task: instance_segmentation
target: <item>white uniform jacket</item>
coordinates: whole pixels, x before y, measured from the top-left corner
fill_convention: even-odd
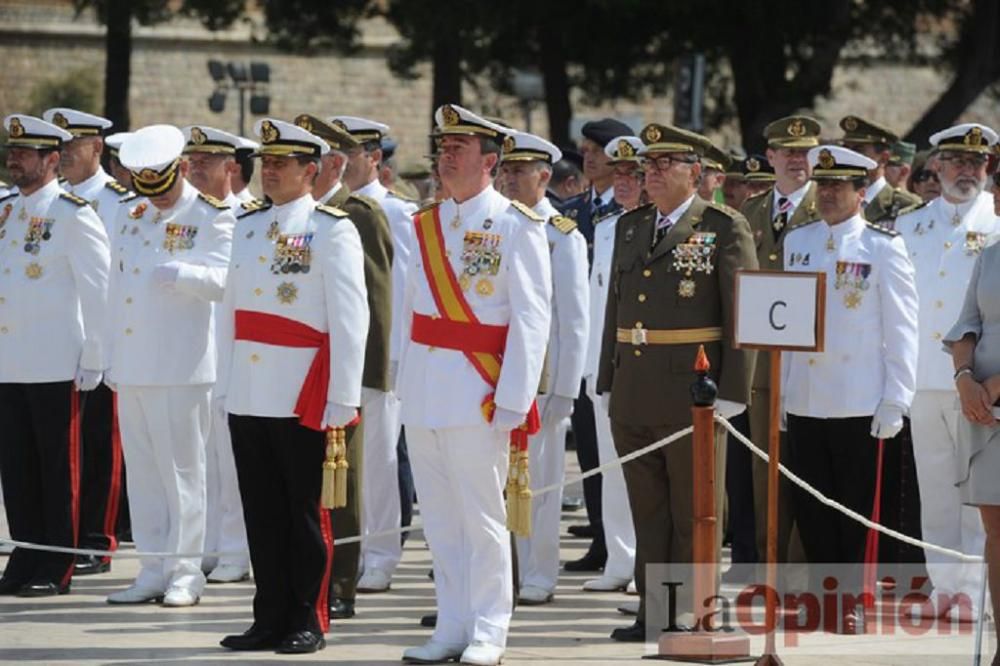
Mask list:
[[[527,413],[538,391],[550,326],[552,289],[551,269],[544,221],[526,208],[516,206],[490,186],[471,199],[458,206],[452,198],[436,205],[446,248],[455,277],[461,279],[469,261],[483,260],[483,247],[473,242],[477,234],[489,234],[488,241],[497,243],[485,252],[495,252],[494,268],[469,278],[464,295],[480,324],[509,325],[501,371],[494,397],[497,406],[517,413]],[[427,429],[484,426],[481,402],[492,390],[460,351],[432,347],[410,341],[410,329],[414,313],[432,316],[439,314],[426,275],[418,243],[415,238],[407,279],[403,308],[401,360],[397,385],[403,424]]]
[[[110,380],[117,384],[144,386],[177,386],[210,383],[216,381],[216,361],[212,301],[222,300],[235,220],[227,205],[198,193],[194,187],[185,182],[182,196],[170,210],[159,211],[147,198],[136,197],[122,201],[115,224],[111,273],[111,355]],[[153,281],[154,268],[170,262],[179,263],[180,269],[175,285],[169,288]]]
[[[808,223],[789,231],[784,242],[784,264],[787,271],[826,273],[825,348],[821,353],[793,352],[783,354],[783,376],[782,388],[786,412],[800,416],[822,418],[873,416],[881,400],[908,409],[914,395],[917,358],[917,297],[913,267],[907,255],[903,240],[895,233],[869,224],[859,215],[832,227],[823,221]]]
[[[988,237],[1000,230],[1000,221],[994,214],[992,196],[982,192],[973,201],[957,206],[940,197],[913,211],[897,218],[895,228],[902,236],[916,271],[917,291],[920,299],[919,320],[919,352],[917,372],[917,390],[934,390],[955,391],[951,356],[941,352],[942,339],[958,319],[966,290],[976,261]]]
[[[268,417],[291,417],[306,374],[316,354],[316,348],[294,348],[234,339],[234,313],[238,310],[262,312],[291,319],[330,335],[330,374],[327,401],[347,406],[360,406],[362,374],[369,318],[361,241],[356,228],[343,211],[319,205],[308,195],[279,206],[247,204],[251,212],[241,215],[237,223],[225,295],[219,314],[220,370],[215,396],[225,396],[228,413]],[[308,261],[294,258],[284,262],[290,270],[283,271],[283,247],[309,248]]]
[[[586,377],[592,377],[595,384],[598,375],[604,322],[615,241],[615,232],[618,220],[625,211],[618,211],[594,221],[593,256],[589,281],[590,326],[584,375]]]
[[[71,185],[67,182],[62,185],[69,192],[87,201],[96,212],[104,224],[108,237],[113,240],[114,233],[113,228],[117,214],[118,205],[124,197],[129,194],[129,190],[122,186],[111,176],[99,167],[96,173],[89,178],[75,185]]]
[[[55,179],[30,195],[12,194],[0,201],[0,383],[36,383],[72,380],[79,366],[89,370],[104,370],[107,366],[105,331],[107,315],[110,254],[109,240],[100,219],[86,201],[68,194]]]

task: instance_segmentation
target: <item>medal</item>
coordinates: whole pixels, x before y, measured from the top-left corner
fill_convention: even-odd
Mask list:
[[[962,219],[959,211],[958,206],[956,206],[953,214],[951,220],[952,225],[957,226],[961,223]]]
[[[476,292],[481,296],[488,297],[494,293],[494,286],[490,280],[483,278],[478,281],[476,285]]]
[[[462,291],[467,291],[471,284],[471,279],[468,273],[464,273],[458,278],[459,285]]]
[[[23,221],[27,219],[27,214],[26,210],[22,205],[22,207],[19,213],[18,218],[19,221]]]
[[[845,306],[849,309],[857,309],[861,303],[862,297],[861,292],[853,290],[845,293],[843,301]]]
[[[696,289],[696,285],[695,281],[689,278],[685,278],[680,280],[678,287],[678,296],[685,298],[690,298],[694,297]]]
[[[271,241],[276,241],[279,237],[279,224],[277,220],[273,220],[269,226],[266,238]]]
[[[298,288],[293,282],[282,282],[277,287],[276,295],[280,303],[285,304],[292,304],[297,298]]]
[[[454,217],[450,223],[450,227],[453,229],[458,229],[461,225],[461,220],[459,216],[457,210]]]
[[[28,264],[25,268],[25,275],[30,279],[37,279],[41,277],[43,272],[42,266],[35,262],[33,262]]]
[[[826,242],[826,252],[834,252],[836,248],[832,233],[831,233]]]

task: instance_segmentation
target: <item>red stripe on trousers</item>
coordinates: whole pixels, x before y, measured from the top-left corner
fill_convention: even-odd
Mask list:
[[[70,478],[71,500],[71,516],[73,531],[72,548],[78,546],[80,502],[80,424],[79,394],[75,387],[71,387],[70,406],[70,419],[68,437],[68,457]],[[62,586],[68,585],[74,572],[72,558],[60,584]]]
[[[118,422],[117,394],[112,392],[111,455],[111,474],[108,492],[103,526],[105,536],[108,541],[108,550],[117,550],[118,543],[116,534],[121,492],[122,458],[121,438]],[[104,561],[110,561],[108,556]]]
[[[333,541],[333,531],[329,512],[318,503],[317,508],[319,512],[321,533],[327,554],[321,586],[316,605],[317,620],[322,633],[327,633],[329,626],[328,589],[334,548]]]

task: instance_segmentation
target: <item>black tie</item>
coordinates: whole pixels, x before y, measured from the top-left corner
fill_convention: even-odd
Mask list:
[[[592,203],[593,207],[593,214],[598,215],[603,204],[602,198],[598,194],[594,199]]]
[[[658,217],[657,220],[653,241],[651,246],[651,250],[655,248],[659,243],[668,233],[672,225],[672,223],[669,218],[664,216],[665,217]]]
[[[778,214],[772,219],[772,228],[776,242],[780,238],[781,233],[787,222],[789,208],[791,202],[784,196],[778,198]]]

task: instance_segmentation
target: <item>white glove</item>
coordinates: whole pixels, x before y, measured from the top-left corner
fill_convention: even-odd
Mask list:
[[[169,262],[154,267],[152,274],[152,279],[157,285],[167,289],[173,289],[176,283],[180,270],[180,265],[176,262]]]
[[[100,384],[103,376],[103,372],[78,368],[74,380],[75,385],[78,391],[92,391]]]
[[[893,437],[901,431],[903,424],[904,408],[892,403],[886,402],[882,402],[877,409],[872,421],[871,436],[878,439],[888,439]]]
[[[742,413],[746,410],[746,405],[743,403],[739,403],[727,400],[720,399],[716,401],[715,408],[719,415],[728,420]]]
[[[212,397],[211,406],[212,412],[214,416],[224,422],[228,421],[228,413],[225,406],[226,400],[226,396],[221,396],[215,395]]]
[[[332,402],[328,402],[325,409],[321,426],[322,430],[331,427],[341,427],[345,426],[355,419],[357,415],[357,408]]]
[[[606,415],[609,415],[610,411],[611,392],[605,392],[599,396],[600,402],[600,409],[602,409]]]
[[[500,407],[496,407],[492,423],[492,427],[494,431],[503,432],[510,432],[524,423],[526,418],[525,414],[511,411]]]
[[[542,419],[543,423],[558,423],[569,417],[573,413],[574,402],[573,398],[556,395],[551,395],[547,398]]]

